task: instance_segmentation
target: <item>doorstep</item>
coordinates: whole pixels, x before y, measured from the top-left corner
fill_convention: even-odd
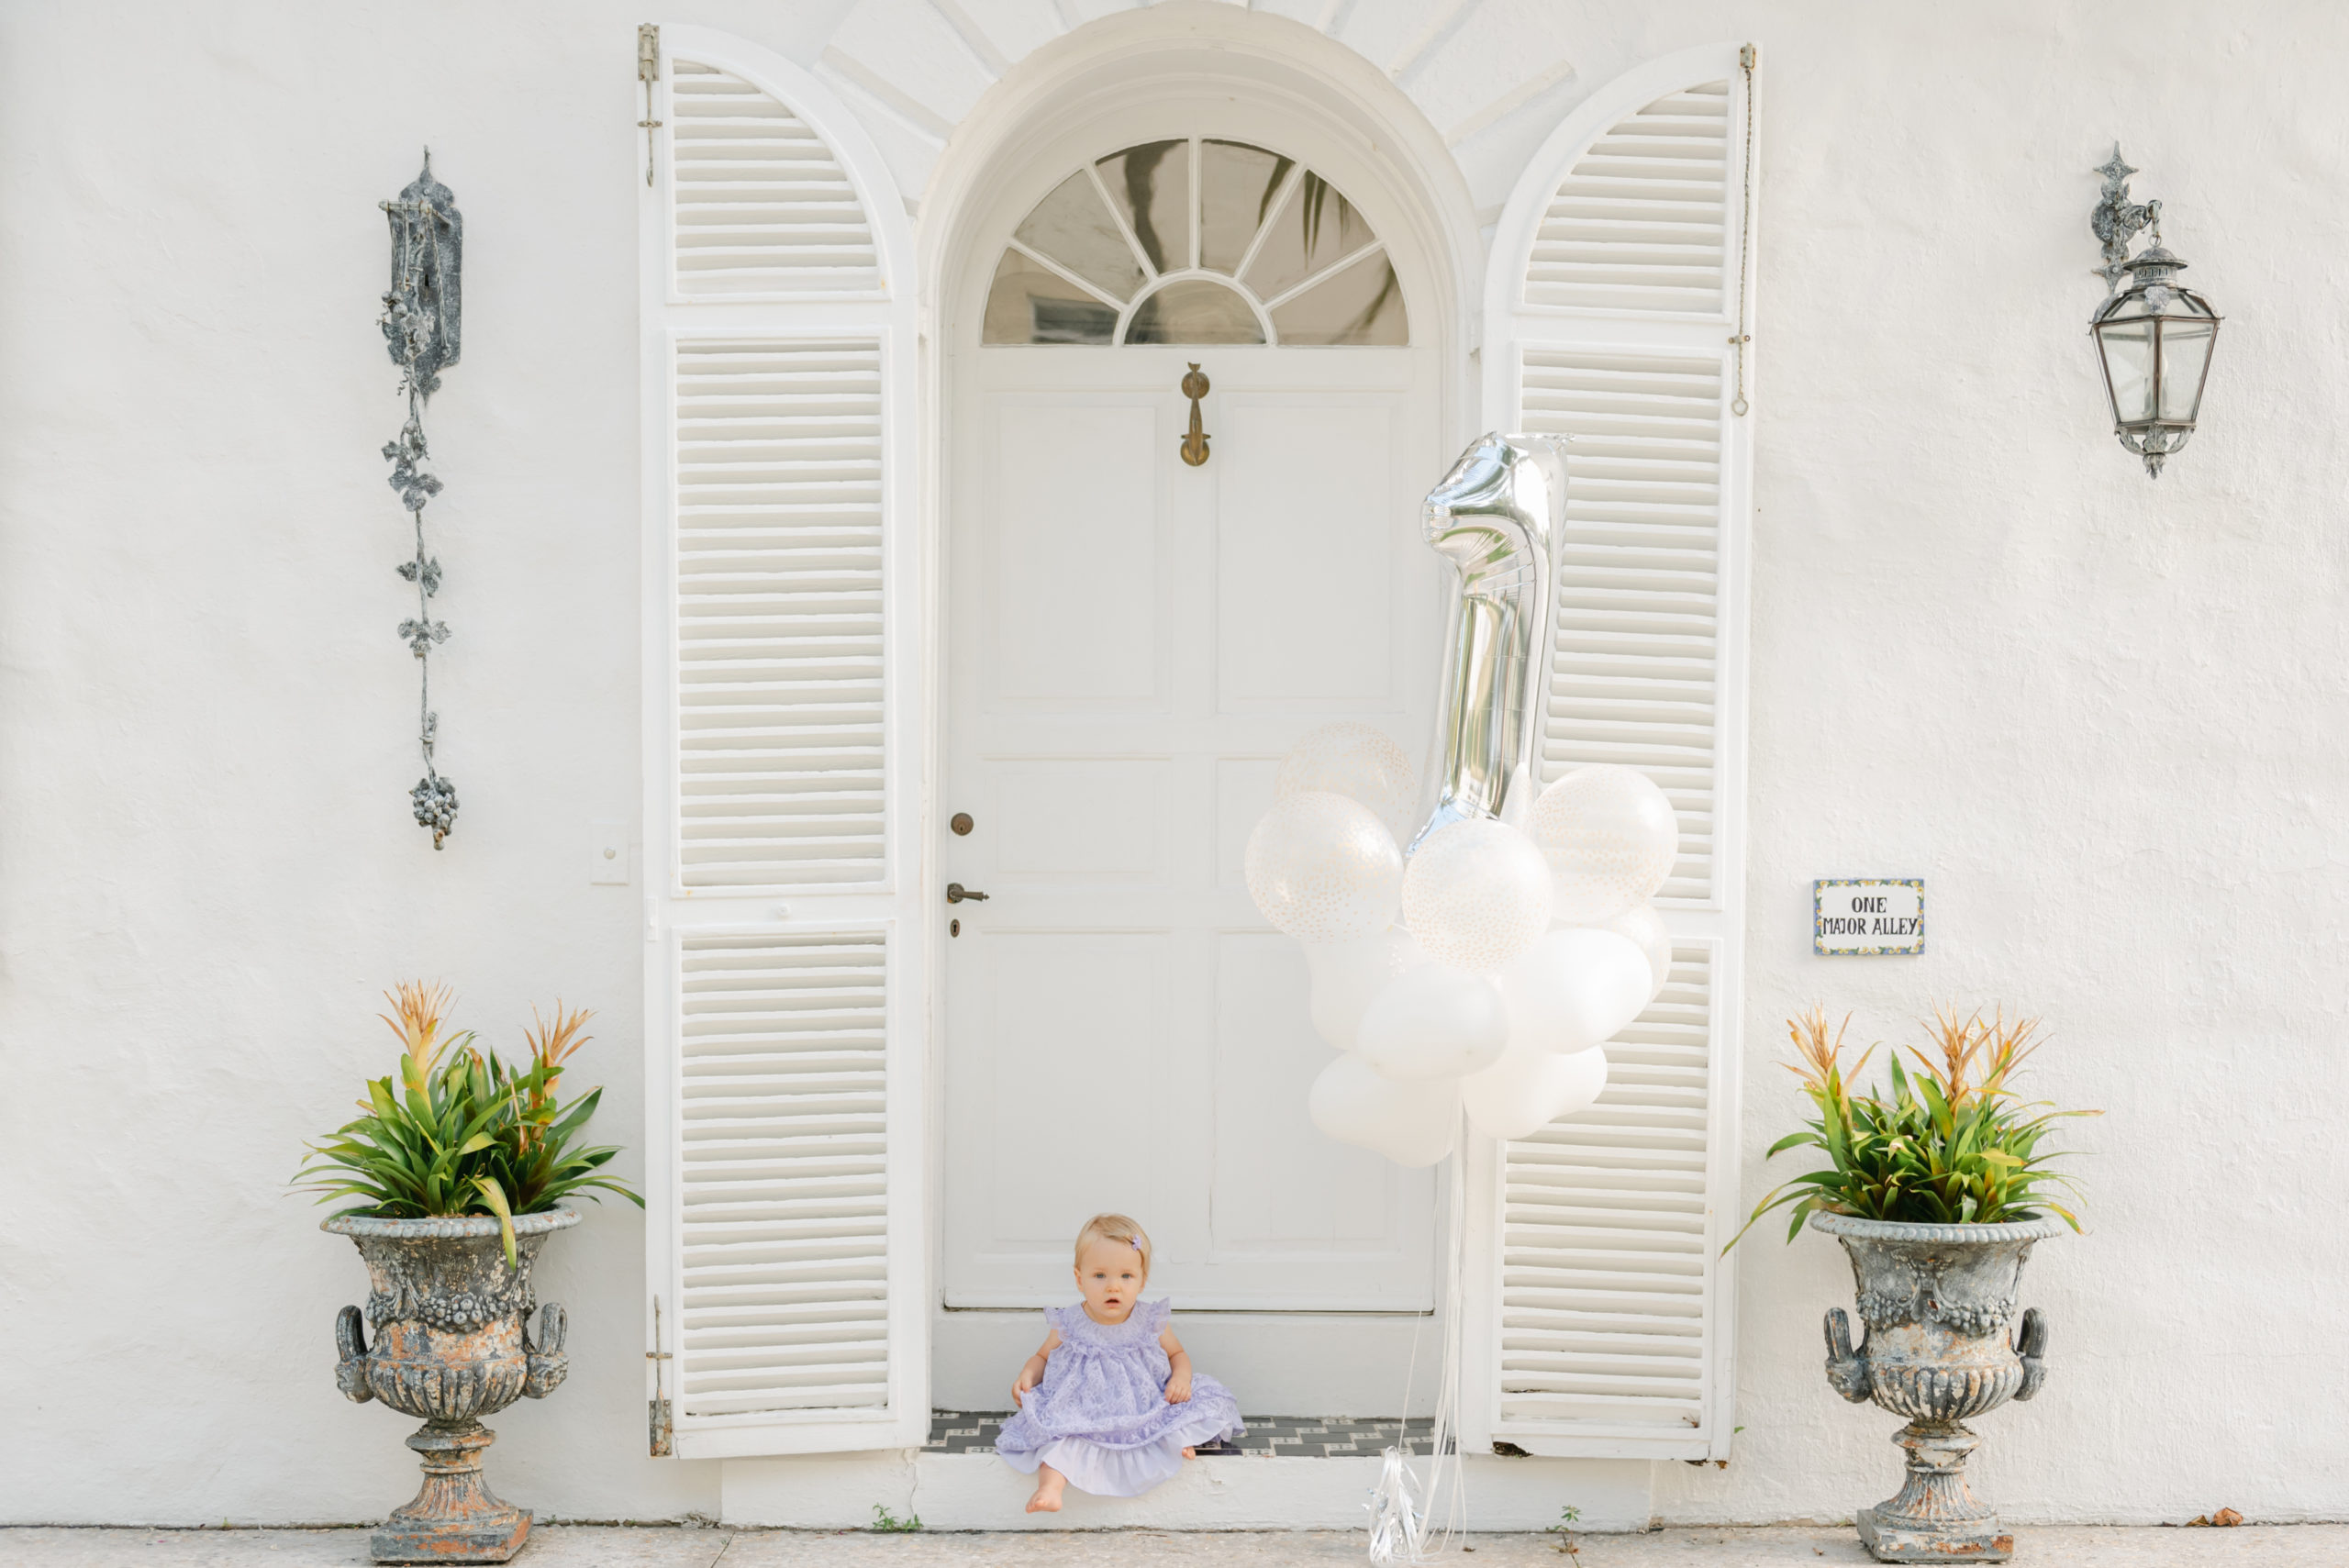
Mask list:
[[[1071,1490],[1059,1514],[1027,1514],[1023,1507],[1035,1484],[996,1457],[995,1440],[1010,1412],[938,1412],[923,1450],[721,1461],[721,1518],[727,1526],[848,1529],[872,1525],[877,1507],[900,1518],[916,1516],[931,1530],[1035,1532],[1138,1528],[1174,1530],[1349,1530],[1363,1528],[1388,1446],[1408,1446],[1422,1484],[1430,1477],[1431,1422],[1344,1417],[1247,1417],[1241,1439],[1206,1449],[1173,1479],[1139,1499],[1101,1498]],[[1539,1530],[1555,1523],[1567,1502],[1579,1507],[1586,1529],[1642,1530],[1652,1521],[1651,1465],[1647,1461],[1564,1460],[1471,1454],[1464,1462],[1471,1522],[1481,1530]]]

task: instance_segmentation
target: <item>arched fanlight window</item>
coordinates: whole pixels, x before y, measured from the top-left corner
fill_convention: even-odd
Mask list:
[[[1409,341],[1406,311],[1392,263],[1361,213],[1330,183],[1287,157],[1237,141],[1194,138],[1139,144],[1101,159],[1063,180],[1022,221],[999,261],[984,316],[983,343],[1403,345]]]

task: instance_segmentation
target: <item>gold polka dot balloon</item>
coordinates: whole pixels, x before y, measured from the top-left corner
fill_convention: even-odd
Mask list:
[[[1487,973],[1508,962],[1543,933],[1549,922],[1552,874],[1541,850],[1524,833],[1494,819],[1475,819],[1450,824],[1426,840],[1411,856],[1403,883],[1402,906],[1405,922],[1423,950],[1441,962],[1477,973]]]
[[[1394,836],[1368,807],[1340,794],[1308,790],[1275,801],[1251,834],[1244,855],[1245,878],[1251,896],[1266,919],[1282,932],[1308,942],[1332,942],[1375,935],[1394,923],[1403,876],[1403,860]]]
[[[1602,925],[1651,898],[1667,878],[1679,851],[1676,817],[1663,790],[1638,770],[1618,764],[1596,764],[1573,771],[1544,789],[1534,804],[1531,828],[1556,878],[1552,909],[1555,918],[1577,924]]]
[[[1320,727],[1304,737],[1280,765],[1275,783],[1276,795],[1285,797],[1307,791],[1323,791],[1342,795],[1365,806],[1384,823],[1398,843],[1407,841],[1417,825],[1418,783],[1414,767],[1404,749],[1383,732],[1368,725],[1353,721],[1341,721]]]

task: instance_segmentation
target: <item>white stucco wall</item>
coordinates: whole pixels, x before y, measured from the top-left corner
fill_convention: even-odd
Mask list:
[[[601,1010],[582,1073],[608,1082],[604,1131],[640,1142],[638,889],[587,884],[589,824],[635,815],[638,736],[634,26],[650,13],[607,4],[19,4],[0,23],[0,1520],[319,1520],[373,1517],[414,1483],[395,1418],[346,1407],[329,1379],[331,1315],[361,1288],[356,1262],[282,1185],[300,1149],[388,1059],[370,1014],[387,979],[445,974],[497,1041],[555,995]],[[1749,1202],[1766,1184],[1757,1157],[1797,1111],[1776,1020],[1814,999],[1857,1010],[1856,1036],[1898,1038],[1933,999],[2002,1001],[2048,1017],[2041,1090],[2109,1113],[2080,1132],[2090,1235],[2042,1249],[2026,1296],[2054,1320],[2053,1376],[2039,1402],[1986,1418],[1981,1483],[2017,1518],[2176,1519],[2227,1504],[2255,1518],[2349,1518],[2349,1366],[2333,1331],[2348,1266],[2340,1014],[2349,784],[2337,729],[2349,594],[2340,173],[2349,149],[2349,16],[2326,4],[1888,6],[1486,0],[1431,51],[1409,84],[1432,118],[1470,112],[1480,52],[1507,39],[1575,73],[1458,149],[1478,206],[1497,206],[1541,132],[1592,89],[1641,61],[1717,38],[1755,38],[1765,50],[1745,1123]],[[415,671],[395,639],[405,526],[374,452],[400,418],[373,313],[385,262],[381,214],[427,140],[468,217],[465,352],[429,417],[446,495],[429,514],[454,637],[435,672],[446,766],[465,805],[446,854],[405,819]],[[1833,1249],[1755,1235],[1742,1258],[1738,1451],[1726,1469],[1659,1466],[1655,1507],[1674,1521],[1836,1516],[1890,1489],[1890,1418],[1836,1400],[1820,1374],[1819,1312],[1849,1292]],[[551,1514],[612,1519],[718,1509],[718,1468],[643,1457],[638,1216],[608,1203],[549,1252],[540,1291],[572,1309],[575,1370],[558,1397],[500,1417],[496,1483]],[[2086,341],[2093,176],[2116,134],[2167,209],[2166,236],[2227,316],[2201,434],[2155,484],[2110,439]],[[1935,951],[1914,961],[1820,961],[1807,951],[1811,876],[1924,875]],[[729,29],[806,62],[881,25],[865,6],[680,0],[669,17]],[[949,39],[905,66],[950,117],[985,88],[984,62]],[[1345,40],[1389,64],[1422,6],[1265,6],[1345,18]],[[964,3],[1013,59],[1060,30],[1054,6]],[[914,186],[934,148],[876,113],[874,132]]]

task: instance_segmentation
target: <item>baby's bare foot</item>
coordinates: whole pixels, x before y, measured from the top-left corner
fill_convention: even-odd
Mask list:
[[[1182,1450],[1182,1457],[1186,1459],[1192,1459],[1196,1457],[1196,1449],[1192,1447],[1186,1447]]]
[[[1030,1513],[1041,1511],[1053,1512],[1062,1511],[1063,1496],[1067,1479],[1049,1466],[1040,1466],[1038,1486],[1026,1507],[1026,1511]]]

